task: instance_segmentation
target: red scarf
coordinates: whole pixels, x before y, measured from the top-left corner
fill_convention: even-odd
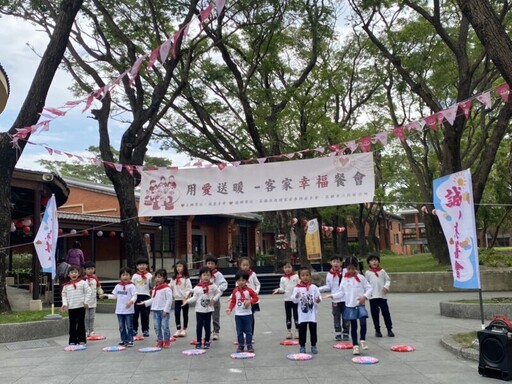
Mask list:
[[[250,276],[254,273],[252,269],[250,269],[247,271],[249,275]]]
[[[201,281],[196,285],[203,288],[203,292],[204,294],[208,294],[209,290],[209,286],[213,284],[214,283],[209,282],[205,283]]]
[[[182,276],[181,274],[177,274],[175,278],[176,285],[180,285],[180,283]]]
[[[375,273],[376,277],[380,277],[379,276],[378,272],[382,270],[382,268],[380,267],[374,267],[376,268],[370,267],[369,270],[370,271]]]
[[[126,289],[126,286],[132,284],[134,284],[130,281],[128,282],[120,281],[119,284],[120,285],[123,287],[123,291],[127,290]]]
[[[76,280],[71,280],[64,285],[73,285],[74,289],[77,289],[77,285],[76,284],[80,282],[81,280],[82,282],[81,278],[77,278]]]
[[[233,292],[236,298],[236,292],[239,292],[241,297],[240,301],[243,302],[247,299],[246,298],[244,294],[244,291],[248,291],[248,287],[246,286],[242,287],[244,288],[236,287],[235,290]]]
[[[153,288],[153,299],[156,295],[157,291],[162,289],[169,288],[169,285],[166,283],[162,283],[164,284],[161,284]]]
[[[297,274],[295,272],[291,272],[293,273],[285,274],[287,273],[283,274],[283,277],[290,279],[291,279],[292,275],[293,276]]]
[[[334,278],[339,277],[337,278],[341,278],[341,270],[336,270],[333,268],[331,268],[329,272],[333,277]]]
[[[297,287],[305,287],[308,292],[311,285],[311,283],[309,283],[299,282],[297,285]]]
[[[344,276],[344,278],[349,278],[353,277],[355,278],[357,282],[361,282],[359,278],[357,273],[356,272],[352,273],[350,273],[346,272]]]
[[[101,285],[100,281],[99,280],[96,275],[92,274],[92,275],[87,274],[86,276],[87,280],[87,282],[90,286],[90,281],[93,280],[95,280],[97,284],[97,287],[100,287]]]
[[[217,268],[213,268],[212,270],[211,268],[211,274],[212,278],[215,278],[215,276],[218,271],[218,270]]]
[[[142,271],[144,272],[137,271],[136,273],[140,275],[143,280],[147,280],[147,276],[146,276],[148,272],[149,271]]]

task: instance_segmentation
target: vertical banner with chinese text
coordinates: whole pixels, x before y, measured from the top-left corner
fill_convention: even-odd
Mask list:
[[[43,217],[33,243],[41,266],[43,272],[52,274],[52,279],[55,278],[56,272],[55,254],[57,246],[58,234],[58,228],[57,207],[55,197],[53,194],[52,196],[48,201]]]
[[[242,213],[354,204],[373,201],[375,187],[373,157],[370,152],[343,156],[328,156],[320,158],[235,166],[231,165],[212,165],[206,168],[176,169],[168,169],[164,168],[142,171],[139,211],[139,216],[163,216]]]
[[[317,219],[313,219],[308,221],[307,228],[305,236],[306,252],[308,260],[321,260],[321,251],[320,234],[318,221]]]
[[[480,279],[476,228],[472,190],[472,182],[469,170],[465,170],[434,180],[434,205],[444,233],[449,248],[454,280],[454,287],[464,289],[480,289]]]

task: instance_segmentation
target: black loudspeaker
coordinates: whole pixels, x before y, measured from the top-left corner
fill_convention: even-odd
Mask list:
[[[479,346],[480,351],[478,371],[480,375],[506,380],[512,380],[512,341],[511,334],[506,328],[499,328],[487,329],[478,332]]]

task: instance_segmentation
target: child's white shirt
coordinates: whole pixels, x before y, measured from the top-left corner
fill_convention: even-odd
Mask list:
[[[340,285],[340,290],[333,295],[333,300],[336,299],[344,298],[345,303],[346,307],[355,307],[359,305],[358,298],[364,295],[368,300],[370,297],[372,292],[372,288],[371,286],[363,275],[358,273],[353,277],[348,277],[347,278],[345,274]]]
[[[132,275],[132,279],[131,280],[132,282],[135,286],[138,294],[150,296],[150,286],[152,279],[152,274],[148,272],[147,272],[145,276],[147,278],[145,279],[137,272]]]
[[[208,293],[204,293],[203,287],[195,285],[197,286],[193,288],[193,295],[189,300],[188,298],[188,303],[192,303],[197,302],[195,306],[196,312],[205,313],[214,311],[214,306],[209,304],[211,300],[218,301],[222,295],[222,291],[214,284],[210,284],[208,288]]]
[[[297,285],[294,289],[291,297],[293,302],[298,304],[298,323],[309,322],[317,322],[318,305],[317,300],[321,300],[321,295],[319,290],[317,286],[311,283],[308,288]],[[297,293],[299,296],[297,299]]]
[[[383,291],[385,287],[388,291],[390,287],[391,281],[389,276],[384,269],[380,269],[382,270],[376,272],[369,270],[365,271],[365,276],[367,280],[372,287],[372,291],[370,299],[382,298],[387,299],[387,292]]]
[[[279,293],[283,293],[284,295],[284,301],[292,301],[291,297],[294,289],[296,285],[300,282],[299,276],[295,273],[289,277],[283,275],[280,280],[280,286],[277,291]]]
[[[180,282],[178,285],[176,279],[172,279],[171,282],[171,288],[173,292],[173,296],[174,300],[186,300],[192,291],[192,285],[191,281],[189,277],[182,277],[180,278]]]
[[[70,281],[64,285],[61,295],[62,301],[63,306],[65,306],[69,309],[75,309],[84,307],[84,305],[89,303],[91,299],[91,289],[85,280],[80,280],[74,284]]]
[[[117,284],[111,294],[107,295],[109,299],[113,299],[117,300],[116,305],[115,314],[134,314],[135,304],[137,297],[137,290],[134,284],[127,284],[125,285]],[[126,305],[130,300],[133,304],[126,309]]]
[[[143,302],[146,307],[151,306],[151,310],[158,311],[162,311],[170,314],[173,298],[172,289],[168,286],[157,290],[155,286],[152,291],[152,297],[149,299]]]
[[[332,273],[331,271],[327,272],[325,285],[319,287],[320,292],[330,292],[334,294],[340,290],[340,288],[342,277],[343,272],[340,268],[339,273],[339,274]],[[334,296],[332,302],[335,303],[343,302],[342,298],[340,298],[334,299]]]

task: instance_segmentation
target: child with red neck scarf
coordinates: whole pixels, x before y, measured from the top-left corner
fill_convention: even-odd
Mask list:
[[[380,321],[379,316],[381,311],[387,331],[388,337],[394,337],[394,334],[392,330],[392,322],[387,300],[387,294],[389,291],[391,280],[385,270],[380,267],[380,258],[378,254],[374,253],[370,253],[367,258],[367,261],[369,265],[369,270],[366,271],[365,276],[372,288],[372,294],[370,298],[370,306],[371,314],[375,330],[375,337],[382,337],[382,334],[380,330]]]
[[[97,294],[101,294],[101,284],[98,278],[95,274],[95,263],[91,261],[84,262],[85,274],[84,279],[87,283],[91,289],[91,298],[88,307],[85,312],[85,323],[86,333],[88,337],[94,335],[94,329],[95,315],[97,304]]]
[[[303,267],[299,270],[300,281],[294,289],[291,297],[294,303],[298,304],[299,339],[300,353],[306,353],[306,347],[307,331],[309,326],[311,348],[311,353],[317,354],[318,350],[316,345],[318,340],[317,331],[317,321],[318,305],[321,301],[321,295],[317,286],[311,283],[311,272],[309,268]]]
[[[160,269],[155,272],[155,288],[153,286],[151,298],[137,305],[144,305],[152,309],[154,326],[157,338],[157,348],[170,348],[171,341],[170,322],[170,315],[173,298],[171,287],[167,283],[167,271],[164,269]]]
[[[183,306],[196,302],[195,308],[196,316],[196,349],[206,349],[210,348],[212,314],[214,310],[214,304],[219,301],[222,293],[218,286],[211,282],[211,272],[209,267],[205,266],[199,270],[200,277],[200,281],[194,288],[191,295],[193,296],[183,301]],[[202,342],[202,334],[203,328],[205,332],[204,345]]]
[[[174,267],[174,276],[171,282],[171,288],[173,293],[174,305],[174,312],[177,331],[174,335],[174,337],[183,337],[187,336],[188,319],[189,309],[188,305],[183,306],[183,301],[187,299],[192,292],[192,286],[187,266],[184,260],[178,260]],[[183,312],[183,325],[181,322],[181,312]]]
[[[357,258],[350,256],[345,260],[346,270],[341,283],[340,289],[336,292],[324,296],[324,298],[331,298],[334,300],[345,298],[345,309],[343,314],[343,318],[350,321],[351,334],[353,346],[353,355],[360,355],[360,349],[367,350],[366,338],[367,326],[366,321],[368,313],[365,307],[365,303],[372,293],[372,288],[364,276],[358,272],[359,262]],[[359,342],[357,333],[358,327],[358,319],[360,327],[360,337]]]
[[[248,352],[254,352],[253,344],[253,328],[252,324],[253,320],[253,312],[250,308],[259,302],[259,296],[248,284],[250,276],[246,270],[240,269],[235,276],[236,286],[231,295],[229,307],[226,311],[229,315],[235,308],[235,320],[238,344],[237,352],[243,352],[246,345]]]
[[[285,319],[286,323],[287,331],[286,339],[292,339],[294,336],[292,332],[292,314],[295,327],[295,337],[297,340],[299,336],[298,333],[299,326],[298,319],[298,305],[292,301],[291,296],[295,287],[300,282],[298,275],[294,270],[291,262],[286,262],[283,266],[283,271],[284,273],[280,280],[280,287],[273,290],[272,294],[284,294]]]
[[[106,294],[100,295],[100,298],[105,298],[117,300],[115,312],[117,316],[121,340],[118,344],[127,347],[133,347],[133,323],[134,305],[137,300],[137,290],[131,280],[132,275],[130,268],[121,268],[120,273],[120,281],[114,288],[111,294]]]
[[[87,282],[81,279],[81,268],[75,265],[71,265],[68,270],[68,275],[69,279],[62,289],[62,311],[67,311],[69,316],[69,345],[86,344],[85,313],[91,299],[92,292]]]
[[[257,275],[251,268],[251,264],[250,259],[246,257],[239,258],[239,263],[240,271],[244,271],[248,273],[249,276],[247,282],[247,286],[253,290],[259,295],[261,285],[257,277]],[[259,300],[251,306],[252,316],[252,335],[254,335],[255,320],[254,313],[260,311]],[[235,286],[238,286],[237,282]]]
[[[144,258],[136,259],[136,271],[132,277],[132,281],[137,291],[137,302],[139,303],[149,299],[150,297],[151,284],[153,276],[148,270],[149,266],[148,260]],[[143,306],[135,306],[135,310],[133,318],[133,328],[134,336],[138,334],[139,318],[140,317],[141,326],[144,337],[149,337],[149,322],[150,308]]]
[[[228,284],[223,274],[217,269],[217,265],[218,261],[216,257],[212,254],[208,253],[205,260],[207,268],[210,268],[211,274],[211,282],[215,284],[223,294],[227,288]],[[220,336],[220,315],[221,305],[220,300],[215,302],[214,309],[212,316],[213,328],[212,340],[218,340]]]
[[[345,306],[344,298],[332,299],[332,311],[334,326],[335,340],[339,341],[344,340],[349,340],[350,321],[343,319],[343,313]],[[333,294],[339,290],[343,274],[342,263],[342,257],[339,255],[333,254],[330,259],[331,269],[327,272],[325,285],[319,287],[320,292],[329,292]]]

